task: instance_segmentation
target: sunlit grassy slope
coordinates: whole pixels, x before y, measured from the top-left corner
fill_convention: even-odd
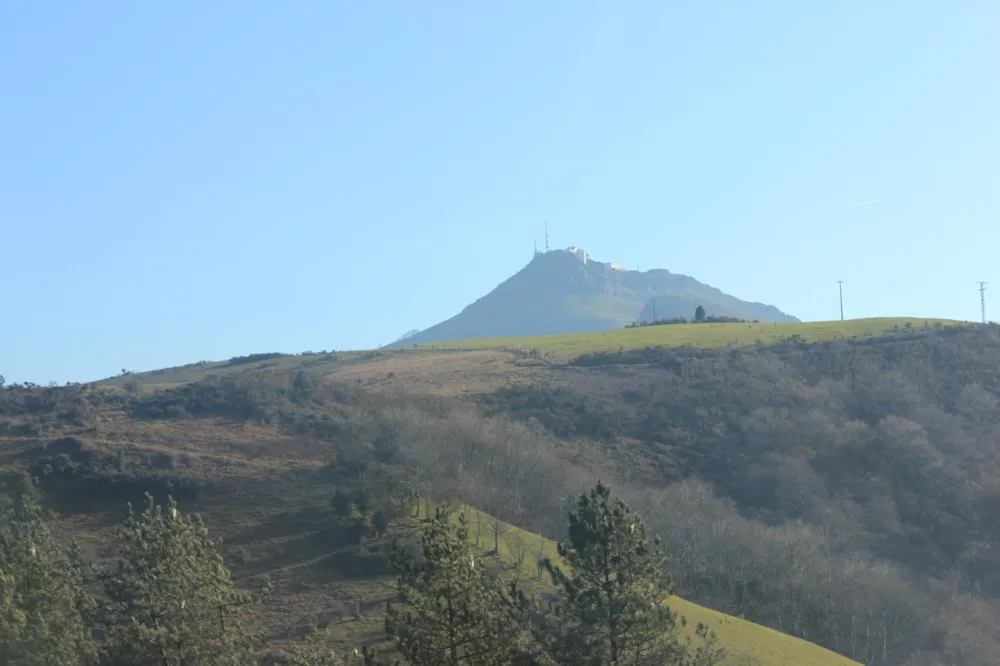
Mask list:
[[[570,357],[591,352],[641,348],[653,346],[690,346],[710,348],[772,344],[797,335],[809,342],[870,337],[916,327],[957,325],[964,323],[950,320],[912,318],[872,318],[830,322],[693,324],[650,326],[581,334],[515,338],[485,338],[419,345],[423,349],[457,350],[518,347],[537,350],[559,357]]]
[[[652,326],[579,334],[507,338],[480,338],[402,347],[397,349],[290,355],[248,364],[233,364],[227,361],[205,362],[105,379],[96,383],[112,386],[123,386],[132,379],[148,390],[172,387],[214,375],[236,374],[251,371],[279,372],[301,369],[322,373],[391,358],[412,359],[412,352],[491,350],[539,350],[553,360],[567,360],[584,353],[633,349],[655,346],[716,348],[732,346],[742,347],[774,343],[797,336],[808,342],[871,337],[921,327],[961,325],[967,323],[953,320],[910,318],[873,318],[846,321],[742,324],[695,324]]]
[[[693,630],[700,622],[713,630],[727,652],[722,666],[859,666],[856,662],[819,646],[757,624],[702,607],[675,596],[671,601],[671,607],[687,619],[687,630],[693,637]],[[536,577],[539,557],[557,558],[556,544],[541,536],[503,523],[504,533],[500,540],[499,557],[509,565],[517,561],[517,551],[525,553],[519,576],[529,580]],[[489,516],[468,507],[460,507],[467,517],[472,540],[479,534],[479,549],[483,552],[492,551],[494,543]]]

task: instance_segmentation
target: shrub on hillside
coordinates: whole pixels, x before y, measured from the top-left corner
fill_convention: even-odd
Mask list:
[[[354,504],[351,495],[342,488],[337,488],[331,499],[331,507],[338,516],[344,518],[348,517],[354,512]]]
[[[233,366],[240,365],[281,358],[284,354],[275,352],[273,353],[256,353],[243,356],[237,356],[233,357],[228,361],[228,365]]]

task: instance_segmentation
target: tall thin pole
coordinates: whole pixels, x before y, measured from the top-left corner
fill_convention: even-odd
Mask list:
[[[842,288],[843,280],[838,280],[839,293],[840,299],[840,317],[841,321],[844,321],[843,298]]]
[[[546,220],[545,227],[545,252],[548,253],[550,249],[549,244],[549,238],[547,222]]]
[[[986,318],[985,299],[986,284],[989,284],[983,281],[979,281],[979,291],[981,295],[981,318],[983,325],[987,322]]]

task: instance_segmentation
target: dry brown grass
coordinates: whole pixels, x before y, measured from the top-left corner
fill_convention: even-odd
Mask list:
[[[358,382],[366,389],[375,391],[412,390],[417,389],[425,395],[456,396],[482,392],[507,383],[513,379],[526,377],[538,372],[536,368],[517,366],[515,354],[499,350],[475,350],[456,352],[419,351],[415,350],[390,354],[373,360],[335,367],[325,374],[331,378],[342,381]]]

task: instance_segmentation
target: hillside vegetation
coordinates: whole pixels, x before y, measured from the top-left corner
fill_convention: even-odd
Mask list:
[[[848,341],[918,331],[923,329],[962,326],[968,323],[951,320],[912,318],[874,318],[842,321],[794,323],[707,323],[625,328],[594,333],[508,338],[483,338],[410,345],[406,347],[368,351],[306,352],[299,354],[257,354],[216,362],[203,362],[145,372],[129,372],[95,383],[108,386],[139,386],[153,390],[173,387],[214,376],[227,376],[251,371],[286,372],[301,370],[316,374],[368,379],[379,372],[383,376],[401,369],[425,377],[437,374],[445,364],[453,374],[448,386],[455,386],[480,373],[482,364],[492,364],[496,375],[488,379],[484,388],[505,380],[503,376],[543,359],[548,363],[586,362],[581,356],[626,350],[641,350],[659,347],[692,347],[700,349],[767,347],[786,343]],[[435,352],[492,352],[479,356],[446,357]]]
[[[39,510],[37,491],[22,480],[5,521],[0,521],[0,620],[0,654],[10,666],[47,663],[56,666],[181,663],[222,666],[250,663],[262,634],[250,623],[259,604],[271,604],[269,578],[245,591],[233,587],[214,540],[197,517],[185,516],[173,501],[161,508],[150,496],[114,530],[116,569],[87,561],[76,548],[63,551],[50,537],[45,513]],[[361,542],[371,554],[383,553],[386,539],[394,539],[390,560],[399,577],[397,589],[404,593],[394,603],[419,609],[412,596],[404,591],[404,580],[421,596],[447,580],[429,581],[421,571],[439,571],[437,578],[451,576],[456,564],[472,562],[491,601],[501,607],[517,599],[501,593],[504,579],[530,591],[534,603],[551,604],[560,597],[556,580],[541,576],[552,559],[564,570],[572,569],[552,542],[464,505],[427,505],[422,520],[419,502],[388,521],[379,508],[368,534],[374,543]],[[836,666],[856,663],[808,643],[698,606],[676,597],[665,598],[673,615],[666,618],[676,645],[687,646],[688,658],[670,664],[697,666],[805,663]],[[387,621],[401,616],[390,608],[386,625],[389,641],[375,641],[358,631],[364,614],[361,603],[328,600],[328,611],[296,628],[307,638],[285,650],[266,649],[261,663],[315,666],[396,664],[393,652],[409,654],[413,628],[397,640]],[[466,651],[479,632],[463,633],[480,622],[469,617],[451,624],[463,637],[444,641]],[[418,649],[406,664],[437,666],[442,655]],[[496,627],[530,650],[536,640],[513,625]],[[339,492],[335,494],[329,523],[357,522],[339,508]],[[577,663],[572,659],[540,653],[532,665]],[[468,589],[452,600],[473,611],[478,594]],[[455,663],[483,665],[509,663],[489,657],[465,659]],[[464,539],[464,547],[441,550],[441,539]],[[347,507],[364,515],[369,510],[356,495]],[[346,634],[348,642],[365,643],[364,657],[342,644]],[[27,621],[18,611],[29,611],[46,622]],[[423,553],[412,548],[416,532],[424,543]],[[634,537],[618,530],[616,539],[646,538],[642,531]],[[490,551],[483,534],[492,534],[496,547]],[[543,632],[555,629],[546,619],[538,628]],[[629,565],[620,565],[618,576],[629,575]],[[405,573],[415,563],[418,579]],[[433,644],[440,641],[433,631],[427,636]],[[457,561],[427,562],[443,556]],[[398,538],[405,539],[401,550],[395,545]],[[620,634],[625,640],[635,627]],[[515,605],[504,612],[520,613]],[[178,596],[189,603],[176,605]],[[102,627],[92,635],[88,627]],[[354,626],[342,622],[352,617]]]
[[[393,597],[388,553],[393,538],[411,544],[420,525],[399,512],[410,488],[386,441],[375,438],[374,458],[366,464],[358,451],[323,444],[322,428],[346,422],[324,418],[285,423],[286,436],[268,427],[244,425],[238,432],[207,414],[252,421],[274,418],[253,408],[268,405],[289,409],[297,399],[285,403],[265,388],[286,393],[281,376],[256,384],[257,396],[239,390],[237,382],[196,385],[186,392],[184,420],[146,418],[165,405],[163,392],[130,398],[127,393],[79,387],[11,391],[4,396],[18,400],[5,403],[8,418],[2,425],[9,436],[0,439],[3,467],[10,492],[22,462],[39,480],[48,502],[60,517],[55,526],[59,533],[80,540],[95,564],[110,555],[110,530],[127,500],[140,508],[147,490],[163,501],[168,495],[180,499],[182,509],[199,510],[227,545],[226,559],[242,586],[256,589],[265,574],[273,579],[277,592],[262,608],[266,640],[274,648],[289,645],[317,628],[325,629],[324,638],[339,655],[359,645],[384,643],[380,630],[384,601]],[[779,666],[803,658],[821,666],[854,663],[809,643],[674,597],[670,603],[689,622],[684,634],[693,637],[694,626],[702,622],[718,635],[727,655],[721,664]],[[465,507],[480,555],[496,558],[494,568],[525,581],[530,589],[550,594],[552,589],[541,581],[540,560],[557,556],[555,543],[476,509]],[[361,490],[372,494],[371,507],[381,506],[393,517],[388,534],[369,536],[361,549],[356,544],[357,520],[340,517],[329,498],[344,490],[354,497]],[[317,386],[303,387],[299,390],[320,404],[360,405],[363,394],[331,386],[329,394]],[[38,416],[58,414],[58,421],[42,421],[43,437],[25,436]],[[109,418],[96,428],[74,427],[72,421],[94,406],[83,418]],[[136,421],[114,417],[120,408],[144,418]],[[448,483],[424,482],[424,488],[449,492]],[[382,427],[395,416],[391,410],[382,414]],[[518,432],[513,424],[501,427],[502,431]]]
[[[0,392],[0,464],[9,469],[29,467],[40,475],[47,500],[63,514],[59,530],[82,537],[96,557],[123,500],[141,498],[142,488],[176,495],[224,536],[235,574],[244,584],[269,571],[280,593],[264,615],[274,641],[293,640],[298,624],[327,616],[331,600],[363,604],[361,619],[344,622],[344,646],[380,631],[376,611],[391,594],[382,582],[386,564],[378,539],[358,550],[348,523],[335,521],[329,502],[334,491],[369,492],[384,505],[405,487],[476,507],[488,515],[551,539],[564,539],[568,500],[602,478],[610,481],[664,539],[677,592],[694,603],[804,639],[869,665],[993,664],[1000,649],[1000,533],[997,526],[1000,470],[1000,334],[995,327],[914,323],[882,324],[883,336],[841,330],[819,343],[782,334],[778,343],[731,348],[607,345],[553,364],[519,349],[415,350],[274,357],[121,377],[110,386],[9,387]],[[669,334],[680,325],[615,332]]]

